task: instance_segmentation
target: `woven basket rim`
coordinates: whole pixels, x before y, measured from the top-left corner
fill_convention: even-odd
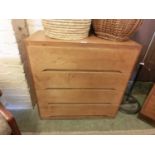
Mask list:
[[[81,36],[82,35],[78,36],[80,35],[59,35],[61,36],[57,35],[47,34],[45,33],[46,36],[50,38],[57,39],[61,39],[65,40],[63,39],[68,40],[80,40],[85,38],[89,35],[86,34]]]
[[[74,25],[71,27],[71,25],[67,25],[63,26],[64,25],[57,25],[59,26],[55,25],[44,25],[45,28],[50,29],[52,29],[48,27],[51,26],[53,30],[54,29],[73,29],[71,30],[78,29],[89,29],[89,25],[82,26]]]
[[[86,27],[90,25],[91,23],[84,24],[80,24],[72,23],[71,24],[65,23],[66,24],[62,23],[43,23],[43,26],[48,26],[46,27],[53,26],[57,27],[55,26],[59,27],[57,26],[62,27],[67,27],[71,26],[78,27]]]
[[[96,32],[96,35],[101,38],[108,40],[119,41],[125,41],[129,39],[129,37],[125,36],[124,37],[112,35],[112,34],[105,33],[101,32],[103,33],[99,32]]]
[[[56,21],[61,22],[65,22],[63,21],[72,22],[79,22],[83,21],[81,22],[86,21],[91,21],[91,19],[42,19],[42,21],[48,21],[52,22],[50,21],[58,22]]]
[[[85,38],[88,36],[91,22],[91,20],[59,20],[42,20],[43,25],[44,29],[45,35],[50,37],[51,38],[59,39],[72,40],[77,40]]]

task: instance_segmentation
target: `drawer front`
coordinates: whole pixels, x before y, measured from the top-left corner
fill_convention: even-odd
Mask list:
[[[87,104],[77,104],[73,105],[69,104],[51,104],[53,105],[45,106],[40,106],[40,115],[42,118],[59,117],[73,117],[90,116],[101,116],[114,117],[116,114],[118,110],[118,105],[112,105],[96,104],[98,105],[91,104],[85,105]]]
[[[41,89],[60,88],[99,88],[115,90],[122,90],[126,86],[129,76],[129,75],[124,73],[110,72],[80,72],[70,71],[72,72],[66,71],[45,71],[38,73],[34,73],[34,78],[36,89]]]
[[[28,54],[30,62],[32,69],[32,73],[37,72],[39,72],[49,70],[68,70],[73,71],[71,70],[78,71],[104,71],[125,72],[131,72],[132,69],[136,61],[138,54],[137,50],[133,49],[131,53],[130,48],[107,48],[96,48],[92,47],[92,48],[88,47],[84,48],[85,47],[77,47],[71,48],[71,47],[39,46],[28,46]]]
[[[94,89],[51,89],[47,90],[37,90],[36,93],[37,91],[38,100],[39,104],[45,104],[49,105],[54,104],[119,104],[120,100],[121,100],[122,92],[118,92],[110,90]]]

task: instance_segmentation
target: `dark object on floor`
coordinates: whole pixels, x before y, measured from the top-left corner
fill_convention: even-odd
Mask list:
[[[138,117],[140,120],[150,125],[155,128],[155,121],[153,119],[149,118],[148,117],[141,114],[139,114]]]
[[[142,60],[138,65],[137,70],[134,77],[133,78],[133,82],[130,87],[124,100],[123,101],[122,105],[120,107],[120,111],[126,112],[126,113],[130,114],[134,114],[139,112],[141,108],[139,103],[132,95],[132,91],[134,87],[139,75],[141,71],[143,66],[145,66],[145,61],[147,56],[152,44],[155,37],[155,33],[154,33],[152,38],[149,44],[147,51],[146,51],[144,56]],[[155,116],[154,117],[155,119]]]
[[[134,114],[138,113],[141,109],[140,103],[138,101],[133,95],[132,97],[132,91],[138,78],[138,76],[141,70],[143,65],[144,65],[144,63],[140,63],[138,66],[137,71],[133,79],[133,82],[130,87],[127,93],[126,94],[126,95],[123,100],[122,104],[120,106],[120,111],[123,112],[127,113],[128,114]]]
[[[2,104],[1,102],[0,105],[0,119],[1,125],[0,123],[0,128],[4,128],[0,130],[1,131],[2,131],[0,134],[6,134],[19,135],[21,134],[19,130],[15,119],[12,114],[12,113],[5,109],[5,108]],[[0,95],[2,95],[2,93],[0,90]]]
[[[141,108],[140,104],[137,99],[133,96],[126,96],[123,101],[123,102],[120,107],[120,111],[128,114],[135,114],[139,112]]]

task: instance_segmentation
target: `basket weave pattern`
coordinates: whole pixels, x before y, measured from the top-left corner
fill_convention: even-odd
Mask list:
[[[95,34],[99,37],[105,39],[119,41],[123,41],[128,40],[131,35],[135,32],[142,23],[142,20],[132,19],[104,19],[106,20],[100,19],[94,19],[92,23],[93,23],[93,27],[95,31]]]
[[[58,20],[60,19],[46,20],[45,19],[43,20],[42,21],[44,29],[45,35],[51,38],[67,40],[75,40],[82,39],[88,37],[88,35],[90,28],[91,20],[87,19],[64,19],[64,20],[62,19]]]

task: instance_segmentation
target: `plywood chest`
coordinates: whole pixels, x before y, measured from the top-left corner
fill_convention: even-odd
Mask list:
[[[141,47],[140,45],[133,41],[121,42],[116,42],[108,41],[92,36],[88,37],[87,39],[76,41],[65,41],[52,39],[45,37],[42,31],[39,31],[26,39],[25,43],[27,49],[25,54],[26,54],[29,64],[29,72],[31,72],[32,78],[34,85],[34,90],[37,99],[40,115],[42,118],[61,117],[70,117],[93,116],[105,116],[114,117],[117,112],[126,88],[130,76],[139,54]]]
[[[147,97],[147,98],[142,108],[141,113],[142,115],[147,117],[148,118],[149,118],[154,121],[155,121],[155,84],[154,84],[148,96]]]

